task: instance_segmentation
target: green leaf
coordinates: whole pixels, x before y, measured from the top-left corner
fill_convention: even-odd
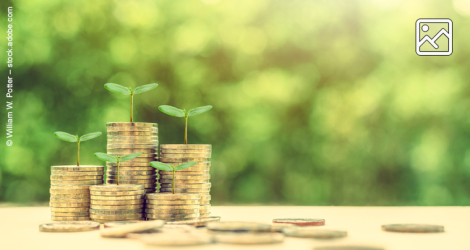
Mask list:
[[[103,86],[107,89],[112,92],[119,93],[117,94],[129,95],[131,94],[131,90],[127,87],[125,87],[121,85],[113,83],[107,83]]]
[[[70,134],[65,132],[58,131],[54,133],[55,136],[60,139],[65,141],[72,142],[77,142],[78,140],[78,136]]]
[[[152,161],[151,163],[150,161],[150,166],[151,166],[157,169],[165,171],[173,171],[173,167],[174,166],[170,165],[160,162],[156,161]]]
[[[84,141],[90,140],[95,138],[101,135],[103,133],[101,132],[94,132],[92,133],[86,134],[81,136],[80,139],[81,142]]]
[[[175,170],[180,170],[188,168],[195,165],[196,164],[198,163],[196,162],[188,162],[181,164],[176,167]]]
[[[203,113],[211,109],[212,107],[211,105],[207,105],[207,106],[198,107],[190,110],[188,113],[188,116],[192,116]]]
[[[157,83],[153,83],[151,84],[143,85],[138,87],[134,89],[133,94],[137,94],[145,92],[157,87],[158,85]]]
[[[135,158],[141,155],[141,153],[132,153],[134,154],[130,154],[120,157],[120,161],[122,162],[130,160]]]
[[[118,158],[114,156],[107,154],[98,152],[94,154],[95,157],[101,160],[110,162],[114,162],[114,163],[118,161]]]
[[[160,107],[159,105],[159,110],[164,113],[172,116],[181,117],[185,117],[185,112],[183,110],[167,105],[161,105]]]

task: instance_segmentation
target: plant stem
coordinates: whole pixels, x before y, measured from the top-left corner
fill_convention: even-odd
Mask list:
[[[77,149],[77,166],[79,166],[79,153],[80,145],[80,141],[77,141],[78,148]]]
[[[185,144],[187,144],[187,129],[188,121],[188,117],[186,114],[185,119]]]
[[[117,164],[117,185],[119,185],[119,159],[118,157]]]
[[[175,168],[173,165],[173,179],[172,183],[173,181],[172,190],[173,194],[175,194]]]
[[[131,107],[130,118],[130,122],[133,122],[133,94],[131,94]]]

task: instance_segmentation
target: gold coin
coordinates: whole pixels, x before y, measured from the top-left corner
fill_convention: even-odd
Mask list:
[[[62,199],[54,198],[50,198],[50,202],[54,202],[67,203],[88,203],[90,200],[90,198],[83,198],[67,199]]]
[[[51,180],[51,184],[63,184],[86,185],[92,185],[103,184],[103,180],[79,180],[75,181],[67,180],[59,181],[61,180]]]
[[[122,191],[129,191],[142,190],[144,186],[140,185],[99,185],[96,186],[90,186],[90,192],[95,191],[107,192]]]
[[[193,166],[188,168],[176,171],[175,174],[180,175],[186,175],[183,173],[190,172],[199,172],[204,171],[202,172],[207,172],[208,175],[209,173],[210,167],[199,167]],[[179,164],[173,164],[176,166],[181,165]],[[160,171],[163,172],[171,172],[169,171]],[[173,165],[170,163],[165,163],[171,165]]]
[[[182,175],[198,176],[205,175],[209,175],[209,171],[208,170],[206,171],[175,171],[175,175],[177,176]],[[159,174],[162,175],[173,175],[172,171],[159,171]]]
[[[200,183],[198,184],[179,184],[177,187],[178,188],[209,188],[211,187],[211,183]],[[171,188],[172,186],[172,184],[168,183],[162,183],[161,186],[163,188]],[[176,185],[174,186],[176,187]]]
[[[191,153],[200,154],[200,153],[205,154],[211,154],[211,150],[203,149],[171,149],[161,148],[160,152],[163,154],[170,153],[170,154],[175,153],[183,153],[183,154],[187,153]]]
[[[190,189],[176,188],[174,189],[175,193],[205,193],[210,192],[210,188],[196,188]],[[164,193],[165,192],[172,192],[173,190],[173,188],[165,188],[161,187],[160,190],[160,192]],[[178,185],[175,186],[178,187]]]
[[[115,136],[158,136],[158,132],[156,131],[108,131],[107,133],[108,137]]]
[[[125,162],[126,164],[137,163],[147,163],[147,166],[149,166],[148,162],[149,163],[153,161],[156,161],[156,158],[154,157],[143,157],[141,158],[135,158],[131,160]],[[120,165],[121,167],[121,164]]]
[[[138,199],[136,200],[97,200],[90,200],[91,205],[128,205],[143,204],[144,202],[144,200],[142,199]]]
[[[68,222],[56,222],[41,224],[39,227],[39,231],[44,232],[78,232],[85,231],[98,230],[100,227],[100,223],[88,221],[72,221]]]
[[[145,195],[144,194],[138,195],[134,195],[116,196],[105,196],[93,195],[92,193],[91,198],[93,200],[131,200],[144,199],[145,197]]]
[[[195,180],[206,179],[210,179],[210,175],[208,174],[206,175],[175,175],[175,180]],[[173,179],[173,175],[162,175],[161,174],[160,179]]]
[[[156,173],[155,168],[152,167],[147,164],[141,164],[146,166],[120,166],[119,168],[119,172],[123,172],[142,171],[152,171]],[[108,171],[106,172],[117,172],[117,167],[115,166],[108,166]]]
[[[123,127],[107,127],[107,132],[120,132],[118,131],[129,132],[137,131],[144,132],[158,132],[158,128],[156,127],[127,127],[121,126]]]
[[[187,219],[194,219],[199,217],[199,213],[187,214],[176,214],[178,215],[172,214],[153,214],[147,213],[146,216],[147,218],[152,219],[170,220]]]
[[[297,226],[293,227],[287,227],[282,229],[282,232],[287,236],[291,237],[306,238],[329,239],[338,238],[342,238],[347,236],[347,231],[343,231],[323,229],[318,229],[318,226]]]
[[[147,200],[147,204],[162,205],[170,206],[171,205],[199,205],[201,201],[197,200]]]
[[[205,233],[195,232],[189,232],[185,233],[173,233],[165,234],[167,233],[154,234],[150,237],[151,236],[145,237],[141,237],[140,240],[148,246],[196,246],[213,243],[213,236]]]
[[[178,221],[166,222],[166,225],[192,225],[197,227],[201,227],[206,226],[206,224],[209,222],[215,222],[220,221],[221,216],[212,216],[214,217],[200,218],[192,220]]]
[[[90,203],[89,202],[77,203],[69,203],[55,202],[51,202],[48,204],[52,207],[65,207],[69,208],[80,207],[89,207],[90,205]]]
[[[101,209],[103,210],[95,209],[90,209],[90,214],[103,215],[123,214],[131,214],[142,213],[143,211],[143,209],[133,209],[115,210],[107,210]]]
[[[88,175],[80,176],[69,176],[55,175],[51,175],[50,178],[52,180],[67,181],[72,180],[70,181],[88,180],[101,180],[103,179],[103,175],[95,176],[86,176]]]
[[[65,184],[51,184],[51,189],[60,190],[79,190],[88,191],[89,189],[89,185],[83,185]]]
[[[67,212],[67,213],[71,212],[75,213],[78,212],[87,212],[89,211],[89,207],[84,207],[70,208],[54,207],[50,207],[51,212],[59,212],[63,213]]]
[[[74,194],[75,195],[88,195],[89,197],[89,190],[87,189],[50,189],[50,194],[53,195],[51,194],[58,195],[56,194],[70,195]]]
[[[110,215],[102,215],[90,214],[90,218],[94,220],[94,219],[105,220],[111,220],[130,219],[138,219],[143,217],[143,215],[139,213],[135,214],[128,214]]]
[[[153,183],[149,184],[138,184],[141,185],[145,188],[144,189],[150,188],[154,188],[158,185],[156,183]],[[112,180],[110,180],[106,183],[109,185],[114,185],[116,184],[115,180],[113,183]],[[128,183],[120,181],[120,185],[124,185],[131,184],[133,183]],[[147,193],[147,190],[146,191]]]
[[[206,171],[210,170],[211,162],[209,161],[201,161],[191,167],[184,169],[184,170],[188,169],[192,169],[188,171]],[[175,166],[175,167],[183,163],[187,162],[189,161],[183,161],[169,162],[165,162],[160,159],[158,160],[169,165]],[[184,171],[182,170],[177,170],[180,171]],[[198,168],[197,170],[195,169]]]
[[[51,212],[52,217],[53,216],[60,217],[87,217],[89,216],[89,212]]]
[[[86,221],[90,220],[90,217],[86,216],[80,217],[63,217],[51,216],[51,220],[56,221]]]
[[[152,184],[156,182],[156,180],[155,178],[148,180],[140,180],[122,179],[120,177],[119,183],[122,184]],[[116,184],[117,182],[117,180],[108,178],[107,181],[107,183],[112,184]]]
[[[210,144],[162,144],[161,147],[162,151],[164,149],[188,149],[186,150],[193,149],[191,150],[200,149],[212,150],[212,145]]]
[[[98,210],[121,210],[138,209],[142,209],[144,205],[142,204],[121,205],[101,205],[91,204],[90,207],[91,209]]]
[[[156,173],[156,171],[154,170],[152,171],[119,171],[119,175],[128,175],[132,176],[137,175],[155,175]],[[106,175],[117,175],[118,172],[116,171],[109,171],[109,169],[106,173],[108,174]]]
[[[62,166],[51,166],[51,171],[88,171],[86,172],[93,171],[104,171],[104,167],[103,166],[87,165],[76,166],[72,165],[66,165]]]
[[[166,157],[160,156],[160,158],[159,158],[161,162],[168,163],[192,162],[194,161],[197,162],[204,162],[208,160],[208,158],[198,158],[192,157],[182,158]]]
[[[201,200],[211,200],[211,195],[201,195]]]
[[[146,198],[150,200],[156,200],[154,199],[161,200],[198,200],[200,199],[200,195],[198,194],[166,194],[158,193],[154,193],[152,194],[148,194],[147,193]]]
[[[234,233],[220,233],[215,235],[216,241],[225,244],[239,244],[244,245],[265,244],[270,244],[281,243],[285,240],[283,234],[279,233],[257,233],[243,232],[241,233],[238,232]]]
[[[145,190],[138,190],[134,191],[115,191],[111,192],[101,191],[91,191],[90,194],[95,196],[99,195],[100,196],[112,196],[137,195],[141,195],[145,194]]]
[[[158,147],[158,140],[112,140],[108,139],[107,142],[108,148],[112,145],[129,145],[127,144],[137,145],[141,144],[142,145],[146,145],[153,146],[150,148]],[[122,148],[124,148],[123,146]]]
[[[147,175],[120,175],[119,178],[121,180],[151,180],[155,181],[156,177],[155,174],[151,174]],[[112,180],[117,179],[117,175],[108,175],[107,178],[108,180]]]
[[[70,176],[96,176],[103,175],[104,173],[104,171],[64,171],[52,170],[51,173],[51,175]]]
[[[156,148],[140,148],[134,149],[121,148],[117,149],[108,149],[107,152],[109,154],[129,154],[134,153],[151,154],[158,154],[158,153]]]
[[[158,156],[158,154],[156,153],[147,153],[147,154],[139,152],[140,153],[142,154],[136,158],[133,159],[144,158],[157,158]],[[121,157],[129,154],[121,153],[107,153],[109,154],[117,157]]]
[[[140,149],[151,149],[158,150],[158,142],[156,143],[150,143],[128,144],[124,144],[120,142],[119,144],[115,144],[109,143],[107,145],[107,150],[120,149],[131,149],[135,150]]]
[[[243,232],[243,231],[250,232],[269,232],[271,228],[272,227],[268,224],[254,222],[236,221],[226,221],[222,222],[213,222],[207,223],[207,229],[211,230],[212,231],[222,231]]]
[[[206,213],[200,213],[200,218],[209,217],[210,217],[211,212],[210,214],[210,212]]]
[[[160,205],[148,203],[146,205],[146,209],[164,209],[168,210],[177,209],[199,209],[200,205],[199,204],[191,205]]]
[[[109,129],[111,127],[142,127],[151,128],[153,127],[158,128],[158,124],[156,123],[152,123],[134,122],[111,122],[106,124],[107,129]]]
[[[176,186],[178,185],[176,184],[193,184],[202,183],[206,183],[210,181],[210,179],[200,179],[190,180],[174,179],[176,180],[170,179],[164,179],[160,178],[159,182],[163,184],[164,183],[173,183],[173,180]]]
[[[60,199],[82,199],[86,198],[88,199],[90,198],[90,194],[89,193],[83,194],[57,194],[51,193],[50,196],[51,198]]]
[[[210,205],[210,200],[201,200],[200,203],[200,205]]]
[[[195,209],[145,209],[146,214],[147,213],[156,214],[190,214],[199,213],[199,209],[197,208]]]
[[[147,141],[158,140],[158,135],[142,136],[135,136],[137,135],[132,136],[128,136],[120,135],[113,136],[107,135],[108,141],[111,140],[134,140]]]
[[[182,154],[170,153],[161,153],[161,157],[164,158],[204,158],[208,159],[211,158],[211,154],[207,154],[199,153],[200,154],[192,153],[186,153]]]

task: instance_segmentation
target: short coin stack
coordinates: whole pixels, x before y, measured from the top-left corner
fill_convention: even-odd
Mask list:
[[[211,156],[211,144],[166,144],[161,145],[160,160],[162,162],[176,166],[182,163],[194,161],[198,163],[191,167],[181,170],[175,172],[175,193],[196,193],[201,195],[199,212],[201,217],[206,217],[210,216],[210,199],[211,201],[210,190],[211,186],[209,173],[211,164],[210,160]],[[173,173],[170,171],[159,171],[160,177],[160,192],[163,193],[172,192],[173,184]]]
[[[143,219],[143,212],[145,192],[143,185],[131,185],[121,184],[119,185],[110,185],[90,186],[90,218],[95,221],[102,222],[115,221],[136,220]]]
[[[121,157],[128,154],[135,153],[142,153],[139,157],[133,159],[119,164],[120,184],[140,184],[144,185],[146,192],[151,193],[158,191],[156,170],[148,164],[158,159],[158,125],[155,123],[107,123],[107,153],[114,156]],[[118,169],[116,163],[107,163],[107,184],[116,184],[116,178]]]
[[[146,197],[146,211],[145,209],[147,219],[152,220],[181,221],[179,220],[191,220],[199,218],[200,196],[199,194],[163,193],[155,193],[151,194],[147,194]]]
[[[71,221],[90,220],[89,214],[90,200],[90,196],[89,185],[103,184],[104,166],[91,166],[87,165],[81,166],[72,166],[51,166],[51,173],[50,203],[51,213],[51,219],[55,221]]]

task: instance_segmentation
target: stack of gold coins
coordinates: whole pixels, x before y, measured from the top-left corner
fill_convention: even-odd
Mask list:
[[[90,186],[90,218],[95,221],[102,222],[115,221],[138,220],[143,219],[143,213],[145,190],[143,185],[131,185],[121,184],[119,185],[110,185]]]
[[[90,220],[89,216],[90,198],[89,185],[103,184],[104,166],[92,166],[88,165],[80,166],[69,166],[51,166],[51,177],[50,200],[51,216],[53,221],[69,221]]]
[[[158,190],[157,174],[155,169],[148,164],[158,159],[158,125],[155,123],[107,123],[107,153],[114,156],[121,157],[128,154],[137,153],[142,153],[139,157],[120,163],[119,168],[120,177],[119,184],[143,184],[147,193],[152,193]],[[116,184],[117,168],[116,163],[111,163],[107,162],[107,184]]]
[[[199,218],[200,196],[199,194],[163,193],[155,193],[151,194],[146,194],[146,208],[145,210],[147,219],[152,220],[181,221],[179,220],[191,220]]]
[[[201,195],[199,212],[201,217],[205,217],[210,216],[210,199],[211,201],[210,191],[211,185],[209,172],[211,164],[210,160],[211,156],[211,145],[209,144],[204,145],[200,144],[163,144],[160,149],[160,161],[169,164],[176,166],[185,162],[195,161],[197,164],[191,167],[181,170],[175,172],[175,193],[196,193]],[[173,188],[173,173],[170,171],[159,171],[160,175],[160,193],[172,192]]]

